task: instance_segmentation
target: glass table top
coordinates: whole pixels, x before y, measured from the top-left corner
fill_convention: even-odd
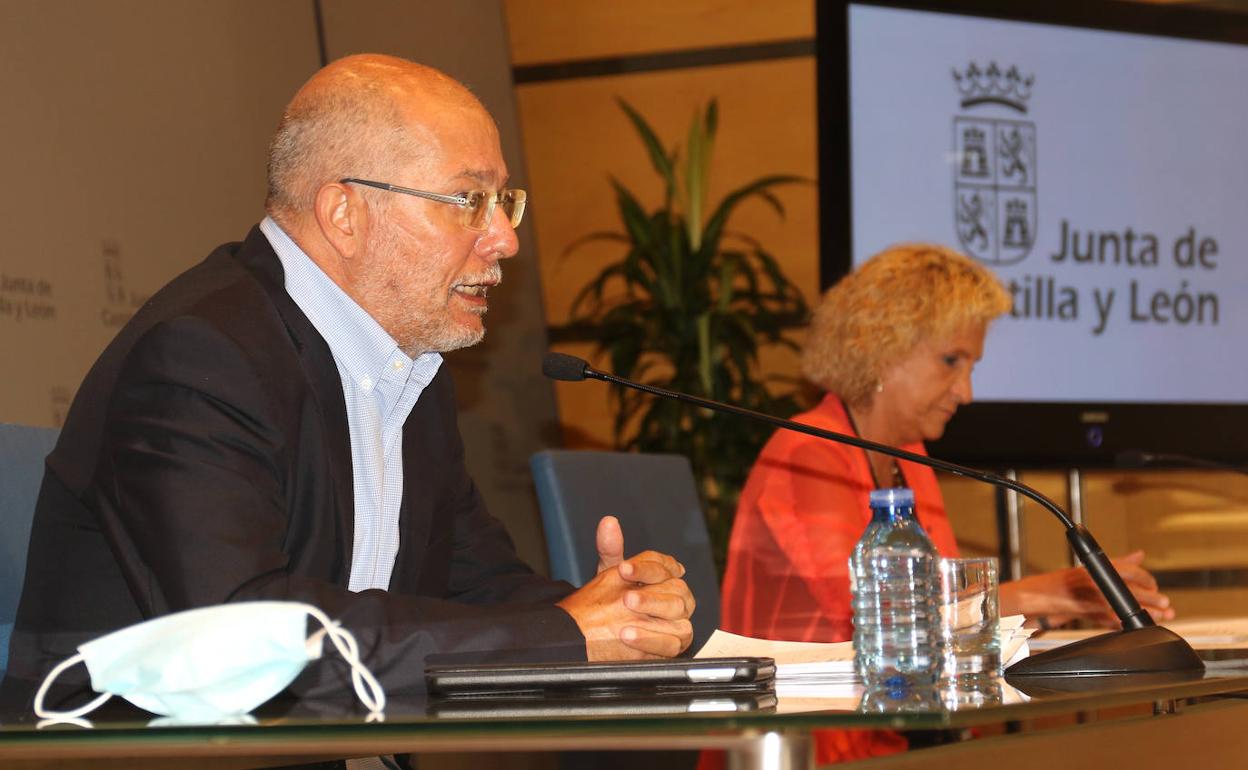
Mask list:
[[[398,735],[472,739],[513,735],[600,735],[608,733],[702,733],[753,730],[807,730],[817,728],[884,728],[914,730],[969,727],[1114,708],[1248,692],[1248,666],[1241,660],[1212,662],[1207,670],[1193,675],[1138,675],[1024,682],[999,678],[977,687],[956,689],[945,687],[895,698],[863,696],[861,688],[848,686],[795,696],[782,685],[778,693],[710,693],[693,697],[613,694],[587,698],[531,700],[431,700],[421,697],[389,697],[383,721],[367,721],[365,709],[348,694],[337,700],[297,701],[275,699],[249,716],[224,724],[178,724],[140,711],[115,698],[89,717],[89,723],[42,725],[32,713],[0,713],[0,757],[10,748],[48,743],[93,745],[122,741],[146,743],[213,740],[240,742],[304,739],[308,736]]]

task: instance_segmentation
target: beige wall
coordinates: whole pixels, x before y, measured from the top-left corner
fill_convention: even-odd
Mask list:
[[[0,124],[0,153],[9,183],[0,188],[0,203],[8,226],[0,251],[0,338],[6,373],[0,393],[0,420],[46,426],[57,425],[88,366],[134,310],[154,290],[225,240],[239,239],[258,218],[264,194],[264,151],[281,104],[318,63],[312,17],[308,3],[123,0],[103,4],[56,0],[39,3],[0,1],[0,89],[7,103]],[[274,55],[271,39],[283,29],[288,41],[281,56]]]
[[[0,88],[7,100],[0,122],[0,159],[9,183],[0,186],[6,233],[0,248],[0,421],[57,426],[89,365],[131,314],[152,292],[224,241],[240,240],[263,215],[266,146],[285,102],[320,64],[313,1],[305,0],[113,0],[109,2],[0,0]],[[550,443],[544,436],[555,432],[552,390],[537,369],[546,342],[528,226],[520,233],[525,251],[505,266],[506,283],[491,303],[486,344],[447,356],[457,382],[469,462],[492,510],[509,525],[522,556],[542,570],[545,550],[526,463],[529,454]],[[362,51],[390,52],[433,64],[468,83],[495,114],[514,178],[525,184],[501,5],[485,0],[469,3],[321,0],[329,58]]]
[[[712,196],[761,174],[776,172],[817,175],[814,57],[518,84],[516,91],[531,183],[547,320],[555,325],[566,322],[572,296],[615,254],[609,246],[595,245],[565,256],[566,246],[587,232],[619,228],[606,178],[614,176],[652,205],[662,195],[646,157],[614,99],[623,97],[639,109],[669,143],[681,142],[693,111],[713,96],[721,103],[721,135],[713,168]],[[515,64],[522,66],[808,38],[814,35],[813,3],[807,0],[758,3],[747,0],[648,0],[625,3],[587,3],[576,0],[504,0]],[[1102,472],[1084,475],[1084,506],[1098,539],[1111,555],[1143,547],[1153,568],[1183,570],[1248,564],[1248,485],[1242,477],[1225,474]],[[816,298],[818,256],[817,195],[813,186],[781,191],[790,216],[780,223],[762,205],[744,209],[735,226],[767,244],[811,300]],[[607,446],[613,441],[604,385],[561,383],[556,392],[565,441],[571,446]],[[996,547],[995,507],[991,489],[949,476],[941,482],[965,551],[994,552]],[[1067,565],[1068,555],[1061,529],[1035,506],[1024,506],[1026,569],[1035,572]],[[1248,612],[1248,590],[1173,591],[1176,607],[1185,612]],[[1027,473],[1024,478],[1058,501],[1067,500],[1064,473]],[[773,351],[763,358],[767,371],[797,375],[795,357]],[[594,347],[589,342],[561,345],[568,352],[589,357]]]

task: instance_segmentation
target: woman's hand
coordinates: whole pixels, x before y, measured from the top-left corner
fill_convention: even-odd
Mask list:
[[[1120,625],[1118,620],[1083,567],[1072,567],[1003,583],[1000,587],[1000,610],[1002,615],[1023,614],[1030,619],[1043,617],[1049,625],[1060,625],[1076,618],[1089,619],[1105,625],[1116,626]],[[1171,620],[1175,615],[1168,597],[1159,591],[1155,578],[1142,566],[1144,551],[1138,551],[1112,560],[1126,584],[1144,609],[1157,621]]]

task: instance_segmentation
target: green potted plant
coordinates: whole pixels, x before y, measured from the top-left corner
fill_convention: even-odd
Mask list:
[[[651,126],[627,102],[619,102],[645,146],[665,191],[661,206],[649,212],[617,179],[611,178],[623,231],[593,232],[570,244],[565,254],[590,241],[611,241],[623,246],[624,256],[608,265],[574,298],[571,324],[593,334],[616,375],[781,416],[792,415],[799,407],[794,379],[762,374],[757,357],[761,345],[796,346],[784,332],[805,322],[808,309],[801,293],[784,275],[776,259],[754,238],[727,228],[735,209],[748,198],[761,199],[783,217],[784,207],[771,190],[779,185],[806,181],[791,175],[765,175],[731,191],[712,207],[707,207],[707,185],[718,116],[714,99],[691,122],[682,161],[679,149],[666,150]],[[613,386],[614,428],[618,448],[683,454],[689,458],[699,485],[716,558],[721,570],[738,495],[752,462],[771,432],[771,427]]]

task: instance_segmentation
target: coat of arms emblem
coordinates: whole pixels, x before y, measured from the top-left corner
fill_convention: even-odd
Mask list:
[[[961,244],[968,253],[986,264],[1005,265],[1019,262],[1029,253],[1035,240],[1037,221],[1036,130],[1033,122],[980,115],[980,108],[1002,108],[1025,115],[1035,76],[1022,77],[1015,66],[1003,72],[994,61],[982,70],[973,61],[965,71],[954,70],[953,76],[961,97],[963,113],[954,117],[954,221]]]

